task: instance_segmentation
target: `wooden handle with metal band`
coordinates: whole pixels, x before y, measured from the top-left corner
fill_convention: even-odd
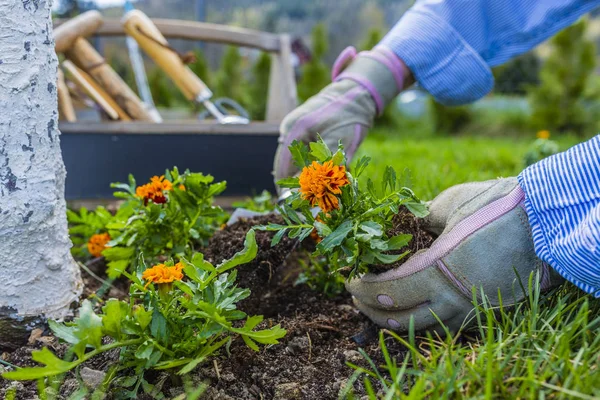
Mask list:
[[[183,62],[179,54],[169,46],[167,41],[162,34],[150,19],[142,12],[138,10],[131,10],[123,18],[123,25],[126,33],[135,39],[139,45],[148,55],[171,79],[179,88],[188,99],[194,101],[201,101],[211,97],[212,93],[202,80],[193,73]]]
[[[73,43],[71,47],[64,55],[79,68],[94,78],[94,79],[127,114],[131,119],[143,121],[153,122],[153,118],[137,95],[131,89],[86,39],[82,38],[78,38]]]
[[[130,121],[131,119],[107,93],[95,82],[93,78],[84,71],[79,68],[69,60],[65,60],[62,64],[69,79],[70,79],[76,84],[106,112],[111,119],[115,120]]]
[[[64,75],[61,69],[58,69],[57,80],[57,87],[59,119],[64,120],[70,122],[76,122],[76,115],[70,94],[67,87],[64,79]]]
[[[75,40],[80,37],[86,37],[94,34],[103,23],[102,15],[98,11],[92,10],[81,14],[63,23],[59,26],[55,28],[53,33],[55,41],[55,49],[57,53],[63,53],[70,49]]]

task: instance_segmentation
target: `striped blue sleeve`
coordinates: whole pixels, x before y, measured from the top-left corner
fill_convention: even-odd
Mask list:
[[[555,269],[559,274],[585,291],[600,298],[600,135],[566,151],[543,160],[525,169],[517,178],[526,195],[525,204],[532,230],[536,254]]]
[[[420,0],[410,9],[384,38],[381,44],[391,49],[411,70],[417,81],[441,103],[451,105],[463,104],[474,101],[488,93],[493,87],[493,76],[489,67],[501,64],[518,55],[524,53],[562,29],[575,22],[577,18],[600,5],[600,0]]]

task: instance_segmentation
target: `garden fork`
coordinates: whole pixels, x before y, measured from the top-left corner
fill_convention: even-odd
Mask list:
[[[206,84],[184,64],[192,58],[188,55],[182,55],[170,46],[162,34],[151,20],[142,12],[138,10],[133,10],[126,13],[123,19],[123,25],[126,33],[135,39],[139,45],[153,60],[158,66],[164,70],[183,93],[187,99],[203,105],[210,114],[221,124],[248,124],[250,119],[237,115],[227,115],[218,108],[211,100],[213,94]]]

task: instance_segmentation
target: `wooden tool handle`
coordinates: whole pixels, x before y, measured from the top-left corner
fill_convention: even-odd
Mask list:
[[[129,87],[87,40],[83,38],[78,38],[73,42],[72,46],[65,54],[66,57],[82,70],[91,75],[94,79],[127,114],[131,119],[152,122],[152,117],[139,98]]]
[[[70,49],[74,41],[79,37],[86,37],[91,35],[96,32],[103,22],[102,16],[98,11],[92,10],[81,14],[67,21],[54,29],[55,49],[57,53],[62,53]]]
[[[70,79],[74,82],[91,98],[108,114],[111,119],[116,120],[131,121],[129,117],[118,105],[89,75],[79,68],[69,60],[65,60],[62,64]]]
[[[57,87],[58,103],[59,117],[61,120],[65,120],[69,122],[76,122],[76,115],[70,95],[64,79],[64,75],[61,69],[58,69],[57,80]]]
[[[208,88],[183,62],[177,52],[170,48],[167,41],[151,20],[142,12],[138,10],[131,10],[123,17],[123,25],[126,33],[135,39],[139,45],[153,60],[172,80],[189,100],[197,100],[199,97],[208,99],[213,94]]]

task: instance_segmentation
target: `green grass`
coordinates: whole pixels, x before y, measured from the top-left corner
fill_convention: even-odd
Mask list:
[[[446,188],[461,183],[513,176],[519,174],[524,168],[524,156],[535,137],[535,132],[528,137],[493,137],[461,136],[437,137],[429,135],[427,130],[414,129],[409,132],[401,132],[388,128],[374,129],[361,146],[357,156],[369,155],[372,159],[366,173],[374,179],[380,179],[387,165],[391,165],[400,173],[406,170],[410,171],[411,180],[408,184],[418,196],[424,199],[430,199]],[[565,150],[578,142],[573,136],[563,138],[556,138],[562,150]]]
[[[367,388],[377,381],[384,387],[383,395],[372,392],[370,398],[411,399],[600,399],[600,337],[597,333],[600,326],[600,302],[569,284],[543,295],[530,278],[530,294],[526,300],[511,309],[500,307],[494,308],[486,303],[478,305],[471,317],[476,320],[474,331],[462,335],[443,338],[430,335],[423,338],[400,337],[390,332],[382,333],[381,346],[387,360],[386,365],[357,370],[353,379],[363,379]],[[466,136],[448,137],[433,137],[424,133],[420,139],[418,130],[406,135],[389,130],[378,129],[364,142],[359,154],[373,157],[367,173],[374,178],[381,174],[386,165],[393,165],[399,172],[407,168],[412,171],[412,187],[417,195],[425,199],[430,199],[447,187],[464,182],[517,175],[523,168],[523,157],[534,136],[525,138],[477,137]],[[408,350],[407,355],[387,354],[386,344],[391,340],[400,340]],[[578,142],[573,137],[557,138],[562,151]]]

